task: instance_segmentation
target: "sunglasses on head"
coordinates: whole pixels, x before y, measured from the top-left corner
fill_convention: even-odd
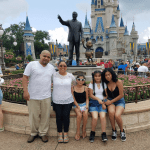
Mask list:
[[[83,79],[77,78],[78,81],[85,81],[85,79]]]
[[[68,66],[64,65],[59,65],[59,67],[65,67],[66,68]]]

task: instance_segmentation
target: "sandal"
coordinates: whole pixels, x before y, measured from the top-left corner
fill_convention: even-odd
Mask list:
[[[2,128],[0,128],[0,132],[4,131],[4,127]]]
[[[57,135],[59,136],[58,139],[58,143],[63,143],[63,136],[61,135]]]
[[[79,141],[80,139],[80,135],[78,134],[75,135],[75,140]]]
[[[64,143],[68,143],[69,141],[68,135],[64,135]]]

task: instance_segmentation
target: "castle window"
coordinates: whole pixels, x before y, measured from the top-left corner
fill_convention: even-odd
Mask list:
[[[100,3],[100,1],[97,2]]]
[[[98,8],[100,8],[100,5],[98,5]]]

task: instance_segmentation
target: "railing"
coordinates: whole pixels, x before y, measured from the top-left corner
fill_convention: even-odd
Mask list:
[[[129,71],[119,70],[118,70],[114,72],[118,75],[121,74],[129,75],[133,75],[143,77],[147,77],[145,76],[150,77],[150,72],[145,72],[131,71],[127,70]]]
[[[1,86],[1,87],[3,94],[3,100],[8,102],[22,104],[26,105],[27,103],[25,99],[23,97],[23,88],[22,87],[20,88],[15,87],[11,86]]]
[[[146,85],[129,86],[124,86],[124,94],[125,102],[128,103],[133,103],[133,102],[137,103],[137,102],[146,100],[150,99],[150,84],[148,84]],[[1,86],[1,87],[3,94],[3,100],[6,101],[13,103],[23,104],[25,105],[27,104],[26,101],[23,97],[23,89],[22,87],[20,88],[9,86]]]
[[[4,75],[2,78],[6,81],[7,80],[8,82],[8,80],[22,78],[23,76],[23,74],[21,73],[17,74],[11,75]]]

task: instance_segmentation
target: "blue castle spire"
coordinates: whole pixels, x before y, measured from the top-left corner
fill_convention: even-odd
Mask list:
[[[31,27],[30,26],[29,20],[28,19],[28,15],[26,18],[26,22],[25,29],[24,30],[28,31],[32,31]]]
[[[114,15],[112,15],[112,19],[110,27],[116,27],[115,20],[114,19]]]
[[[126,26],[124,35],[129,35],[127,28],[127,26]]]
[[[121,16],[120,27],[124,27],[124,25],[122,17]]]
[[[58,48],[60,49],[64,49],[60,43],[59,42]]]
[[[86,12],[85,23],[84,28],[90,28],[87,18],[87,14]]]
[[[95,5],[94,0],[92,0],[91,5]]]
[[[117,9],[119,12],[120,8],[119,5],[118,5]]]

